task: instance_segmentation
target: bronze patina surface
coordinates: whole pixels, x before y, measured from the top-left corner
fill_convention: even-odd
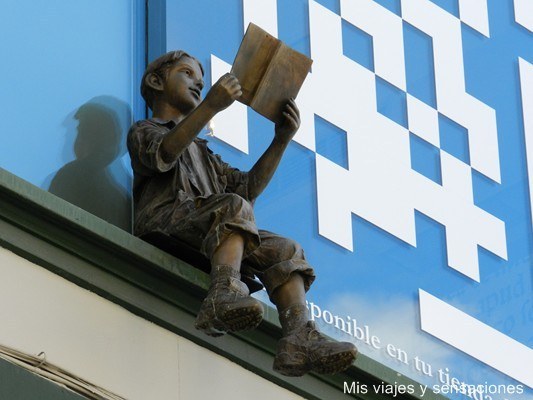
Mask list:
[[[194,325],[209,335],[218,336],[228,332],[253,329],[260,323],[263,312],[261,304],[249,296],[248,288],[242,282],[242,274],[253,274],[261,280],[278,311],[283,333],[274,365],[276,371],[289,376],[300,376],[310,371],[321,373],[336,373],[349,367],[355,358],[356,350],[353,344],[328,341],[309,320],[305,296],[315,278],[314,272],[307,262],[300,246],[292,240],[260,229],[256,226],[253,203],[270,181],[287,147],[300,125],[299,111],[293,98],[288,99],[282,109],[282,118],[276,123],[272,142],[250,170],[245,172],[230,166],[209,150],[206,141],[197,137],[205,125],[219,112],[226,108],[243,94],[238,78],[227,73],[215,83],[202,101],[203,68],[195,58],[181,51],[167,53],[149,64],[142,79],[141,92],[153,113],[153,118],[135,123],[128,134],[128,144],[134,175],[135,235],[157,232],[184,243],[204,255],[209,261],[211,268],[211,285]]]

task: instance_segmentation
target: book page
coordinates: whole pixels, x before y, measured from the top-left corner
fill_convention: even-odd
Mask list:
[[[231,73],[237,77],[241,85],[243,93],[239,101],[247,105],[251,103],[259,85],[272,58],[281,42],[254,24],[250,24],[243,39],[232,67]]]
[[[282,110],[290,98],[296,98],[299,91],[310,69],[312,62],[308,57],[290,48],[282,43],[273,57],[267,70],[259,86],[250,106],[259,113],[272,121],[277,123],[283,121]]]

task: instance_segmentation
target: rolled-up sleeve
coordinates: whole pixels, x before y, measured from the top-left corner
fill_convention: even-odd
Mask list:
[[[151,176],[155,173],[160,173],[167,172],[175,166],[176,160],[169,162],[165,162],[162,158],[161,144],[168,130],[159,126],[150,123],[146,121],[140,121],[132,126],[128,134],[127,144],[132,163],[132,167],[136,173],[147,176]]]

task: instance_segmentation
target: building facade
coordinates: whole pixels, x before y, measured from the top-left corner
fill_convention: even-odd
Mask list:
[[[530,183],[533,95],[532,6],[530,1],[405,0],[237,0],[188,2],[181,0],[51,1],[44,3],[3,0],[0,44],[4,119],[1,151],[0,264],[1,272],[0,383],[0,399],[59,398],[194,399],[221,398],[382,398],[396,394],[410,398],[531,399],[533,368],[532,230]],[[319,276],[308,297],[310,314],[330,337],[353,341],[362,353],[353,368],[336,377],[287,379],[271,372],[275,343],[280,334],[275,311],[269,307],[265,321],[256,332],[214,340],[194,331],[191,325],[209,281],[204,273],[131,235],[131,172],[124,139],[131,122],[149,116],[137,88],[146,62],[171,49],[183,49],[199,58],[206,72],[204,93],[230,67],[249,21],[314,59],[312,70],[297,98],[303,122],[275,177],[255,206],[259,226],[299,240]],[[237,102],[213,120],[212,129],[201,134],[224,159],[240,169],[249,169],[271,140],[274,125]],[[266,294],[257,296],[269,306]]]

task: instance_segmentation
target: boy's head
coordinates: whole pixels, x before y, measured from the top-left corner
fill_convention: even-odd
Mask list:
[[[153,105],[155,97],[157,94],[157,90],[153,88],[149,81],[150,76],[153,74],[157,75],[163,83],[166,81],[170,69],[178,63],[181,59],[188,58],[194,60],[198,65],[203,77],[204,71],[202,65],[198,60],[181,50],[177,50],[166,53],[150,63],[147,67],[143,75],[141,82],[141,94],[149,108],[153,110]]]

